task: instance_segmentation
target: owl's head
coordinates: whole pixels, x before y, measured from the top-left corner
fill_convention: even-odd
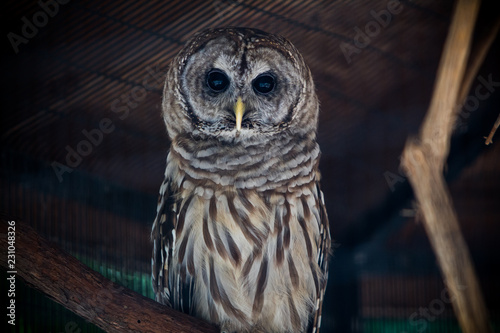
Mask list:
[[[311,74],[302,57],[295,47],[285,38],[254,29],[242,28],[222,28],[205,30],[193,36],[172,62],[167,75],[164,91],[163,113],[169,135],[173,139],[181,133],[204,139],[215,139],[228,142],[236,142],[277,135],[309,135],[316,132],[318,113],[318,103]]]

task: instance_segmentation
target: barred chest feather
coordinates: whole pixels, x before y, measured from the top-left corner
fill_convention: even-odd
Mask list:
[[[174,142],[167,160],[166,179],[161,188],[158,212],[153,228],[154,251],[160,264],[153,262],[153,281],[158,301],[218,324],[227,332],[305,332],[308,326],[312,332],[320,318],[314,316],[319,312],[327,278],[326,259],[330,244],[328,226],[321,193],[318,187],[317,161],[320,154],[316,144],[290,144],[289,156],[281,154],[273,169],[279,169],[277,174],[264,173],[267,167],[253,163],[250,169],[244,157],[230,156],[229,161],[239,160],[240,164],[216,163],[224,154],[213,156],[209,147],[196,151],[181,142]],[[309,149],[308,160],[297,160],[297,150]],[[272,151],[259,149],[270,155],[259,160],[263,165],[271,159]],[[204,157],[211,157],[211,163],[204,161]],[[225,169],[213,172],[215,167]]]

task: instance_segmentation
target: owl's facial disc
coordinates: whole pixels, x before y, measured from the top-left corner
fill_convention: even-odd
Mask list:
[[[308,71],[302,69],[302,63],[297,64],[300,55],[285,51],[277,45],[278,41],[265,39],[270,37],[247,37],[243,39],[224,35],[207,41],[188,57],[184,67],[180,67],[180,84],[188,116],[194,131],[223,140],[243,140],[250,137],[259,137],[263,134],[271,135],[282,133],[284,128],[291,128],[297,112],[301,112],[303,102],[301,98],[309,82]],[[300,130],[306,130],[303,126]]]

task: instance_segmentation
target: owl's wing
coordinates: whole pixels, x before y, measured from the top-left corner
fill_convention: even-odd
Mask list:
[[[194,281],[191,275],[186,272],[185,266],[177,264],[173,256],[173,252],[176,247],[176,231],[178,215],[178,205],[172,192],[170,179],[166,178],[163,182],[160,188],[157,210],[157,214],[153,224],[151,237],[153,242],[152,267],[152,283],[155,294],[156,301],[192,315],[192,301]]]
[[[321,279],[321,283],[318,294],[318,300],[313,321],[309,328],[308,332],[314,333],[319,331],[321,321],[322,305],[328,278],[328,263],[331,246],[331,242],[328,217],[324,201],[324,195],[320,188],[319,183],[317,183],[318,203],[320,218],[320,234],[321,238],[318,247],[318,264],[322,273],[323,279]]]
[[[152,227],[151,238],[153,242],[153,250],[151,263],[152,269],[152,283],[156,301],[171,306],[169,279],[169,269],[171,265],[172,249],[175,248],[175,241],[173,232],[176,224],[175,202],[170,192],[170,180],[166,177],[160,188],[157,210],[157,214]]]

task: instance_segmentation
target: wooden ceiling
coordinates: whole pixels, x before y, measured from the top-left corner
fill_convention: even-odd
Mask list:
[[[322,151],[321,171],[333,236],[339,246],[332,264],[334,282],[329,291],[333,319],[324,319],[328,327],[341,327],[335,292],[364,273],[436,275],[437,269],[422,226],[415,221],[409,184],[399,170],[399,157],[409,135],[416,133],[427,110],[441,53],[453,8],[453,1],[232,1],[215,0],[211,1],[59,1],[47,1],[45,7],[36,1],[8,1],[3,3],[4,39],[2,51],[2,119],[0,125],[1,170],[0,175],[1,210],[26,221],[70,252],[119,263],[129,269],[148,271],[150,247],[148,233],[156,211],[156,195],[162,180],[169,143],[160,110],[162,81],[169,62],[193,33],[204,28],[229,25],[253,27],[285,36],[301,51],[314,76],[321,105],[319,139]],[[448,164],[447,173],[458,214],[482,279],[489,281],[499,276],[498,261],[495,257],[496,237],[500,236],[500,149],[497,143],[485,147],[483,137],[488,134],[499,112],[500,96],[498,83],[484,87],[484,81],[500,82],[500,42],[497,37],[472,87],[467,112],[461,112]],[[475,36],[477,40],[497,19],[489,3],[484,3]],[[479,85],[490,91],[488,98],[473,100]],[[487,292],[492,309],[498,307],[498,295]]]

